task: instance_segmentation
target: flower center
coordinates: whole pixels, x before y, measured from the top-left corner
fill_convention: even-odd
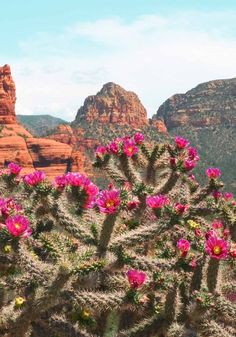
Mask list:
[[[106,207],[108,208],[114,206],[114,201],[112,200],[108,200],[106,203]]]
[[[221,252],[221,247],[217,246],[216,245],[213,249],[214,254],[219,255]]]
[[[16,223],[15,226],[16,229],[20,229],[21,227],[22,226],[18,223]]]
[[[129,151],[130,153],[133,151],[133,147],[129,147],[128,149],[128,153]]]

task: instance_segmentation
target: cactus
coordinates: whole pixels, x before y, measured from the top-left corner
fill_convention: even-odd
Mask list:
[[[1,171],[0,182],[1,197],[0,208],[0,335],[4,337],[65,337],[69,336],[82,337],[168,337],[221,336],[234,337],[236,330],[235,317],[236,313],[235,296],[236,253],[235,238],[236,202],[231,194],[222,192],[223,184],[220,180],[220,169],[208,168],[206,172],[208,179],[206,186],[201,186],[191,172],[199,159],[196,149],[190,147],[187,140],[176,136],[174,144],[145,144],[143,135],[139,133],[133,136],[116,139],[106,146],[101,146],[97,149],[94,167],[104,172],[109,182],[107,189],[101,190],[82,174],[69,172],[56,178],[53,184],[49,183],[42,172],[36,171],[26,176],[20,175],[20,167],[13,163]]]

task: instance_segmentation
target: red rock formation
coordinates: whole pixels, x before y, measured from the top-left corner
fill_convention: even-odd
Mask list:
[[[85,101],[83,106],[79,109],[75,120],[74,125],[78,124],[81,121],[93,122],[94,121],[106,124],[109,123],[115,123],[121,125],[128,125],[134,128],[141,128],[146,125],[148,125],[147,113],[146,110],[135,93],[127,91],[118,85],[111,82],[104,85],[102,89],[95,95],[87,97]]]
[[[16,123],[15,110],[16,94],[15,85],[11,75],[11,71],[9,65],[5,65],[2,67],[0,67],[0,124],[9,124]]]
[[[64,173],[71,165],[72,146],[51,139],[35,138],[21,125],[16,121],[15,112],[15,103],[16,99],[15,92],[15,85],[11,76],[10,66],[6,65],[4,67],[0,67],[0,128],[1,132],[0,143],[0,166],[2,167],[6,165],[11,161],[19,163],[23,168],[23,173],[27,173],[36,169],[40,169],[44,171],[49,179],[53,179],[56,175]],[[66,131],[72,136],[72,131],[69,126]]]
[[[167,133],[167,129],[163,121],[161,120],[154,120],[149,123],[154,126],[157,130],[159,132],[165,134]]]
[[[77,141],[76,137],[73,132],[72,128],[69,125],[61,124],[57,126],[57,127],[53,133],[54,134],[49,135],[47,138],[56,140],[57,141],[67,144],[71,145],[75,145]]]
[[[54,177],[67,171],[70,167],[72,148],[71,146],[52,140],[40,138],[27,138],[26,141],[27,147],[33,163],[34,168],[43,170],[51,181]]]

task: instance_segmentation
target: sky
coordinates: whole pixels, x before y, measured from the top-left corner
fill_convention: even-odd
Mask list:
[[[106,82],[114,82],[126,89],[136,92],[151,117],[165,100],[174,94],[185,92],[200,83],[216,79],[236,77],[236,0],[231,0],[118,0],[23,0],[0,0],[0,42],[0,65],[9,64],[16,84],[17,94],[16,113],[21,114],[49,114],[70,121],[74,119],[77,111],[87,96],[96,94]]]

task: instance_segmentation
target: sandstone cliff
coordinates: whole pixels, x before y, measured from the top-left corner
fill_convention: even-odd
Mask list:
[[[120,125],[128,125],[134,128],[141,128],[146,125],[148,125],[147,112],[146,110],[135,93],[127,91],[115,83],[110,82],[105,84],[101,90],[95,95],[90,96],[86,98],[82,107],[78,110],[74,125],[79,124],[81,120],[88,122],[95,121],[106,124],[111,123],[116,123]]]
[[[217,80],[203,83],[183,94],[177,94],[169,98],[161,105],[153,119],[153,121],[158,120],[162,120],[169,130],[173,128],[186,125],[196,127],[202,127],[216,125],[236,125],[236,78],[231,79]]]
[[[0,68],[0,166],[2,167],[6,165],[11,161],[19,163],[23,168],[23,173],[27,173],[36,169],[40,169],[46,172],[49,179],[53,179],[56,175],[64,173],[71,165],[72,146],[54,140],[39,138],[34,138],[30,132],[17,122],[15,112],[16,92],[14,82],[11,75],[10,66],[6,65]],[[76,165],[79,165],[78,160]]]

